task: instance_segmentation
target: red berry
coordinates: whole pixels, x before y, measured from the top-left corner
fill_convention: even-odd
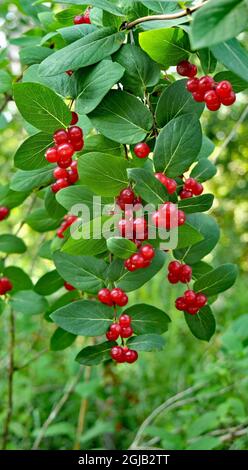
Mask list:
[[[114,340],[118,339],[119,335],[117,337],[116,334],[113,332],[109,331],[106,333],[106,337],[108,341],[116,341]]]
[[[192,277],[192,268],[189,266],[185,264],[186,265],[182,265],[181,268],[179,276],[180,281],[183,283],[189,283],[191,281]]]
[[[201,308],[206,305],[207,301],[208,301],[207,297],[203,294],[202,293],[198,293],[196,296],[195,305],[199,308]]]
[[[149,261],[153,259],[155,255],[155,251],[152,245],[148,244],[142,246],[139,250],[140,255],[146,260],[150,260]]]
[[[176,308],[180,311],[185,311],[187,307],[186,303],[183,297],[179,297],[178,299],[177,297],[175,304]]]
[[[197,196],[201,195],[204,189],[202,184],[198,182],[197,181],[194,187],[194,191],[193,192],[195,196]]]
[[[126,362],[132,364],[130,363],[134,363],[138,359],[138,355],[137,351],[133,350],[127,350],[125,353],[125,358]]]
[[[100,302],[110,306],[114,305],[113,304],[113,302],[111,298],[111,293],[109,289],[105,288],[102,288],[98,293],[98,299]]]
[[[84,146],[84,140],[82,139],[83,140],[76,141],[72,141],[72,144],[75,151],[77,151],[77,152],[82,150]]]
[[[125,268],[129,270],[131,272],[136,270],[137,269],[135,265],[133,265],[130,258],[127,258],[129,259],[125,260],[124,264]]]
[[[123,338],[128,338],[132,336],[133,334],[133,329],[129,326],[125,327],[121,327],[120,337],[121,336]]]
[[[137,268],[135,269],[139,269],[144,267],[144,259],[142,255],[138,253],[137,253],[133,255],[132,255],[130,259],[131,263]]]
[[[56,131],[53,136],[54,142],[58,145],[65,144],[63,143],[68,143],[69,137],[69,136],[66,130],[64,129],[60,129]]]
[[[219,109],[221,105],[221,102],[215,90],[209,90],[211,91],[207,91],[204,96],[204,100],[206,104],[208,109],[212,111],[215,111]]]
[[[197,76],[197,70],[198,72],[197,66],[193,64],[190,64],[189,70],[187,76],[191,78],[195,77],[196,74]]]
[[[64,238],[64,235],[63,234],[64,230],[60,228],[57,230],[57,234],[58,238],[64,239],[62,238]]]
[[[169,272],[167,277],[169,282],[172,284],[177,284],[179,282],[179,278],[177,274],[170,272]]]
[[[179,210],[178,211],[178,226],[180,226],[184,224],[186,220],[186,216],[184,212],[185,211]]]
[[[191,65],[189,61],[187,60],[182,60],[177,66],[177,73],[182,76],[190,76],[189,73],[190,73]]]
[[[47,149],[45,155],[46,160],[50,163],[54,163],[58,161],[59,156],[58,156],[56,147],[51,147]]]
[[[71,170],[76,173],[78,172],[78,162],[77,160],[73,160],[72,164],[71,165]]]
[[[119,319],[119,323],[120,327],[127,327],[131,325],[131,318],[130,316],[126,314],[122,314]]]
[[[195,78],[192,78],[188,79],[187,84],[186,86],[188,91],[192,93],[198,91],[199,79],[194,77]]]
[[[135,195],[131,188],[125,188],[127,189],[124,189],[120,192],[119,197],[120,199],[123,204],[133,204],[135,197]]]
[[[204,102],[204,94],[203,94],[198,91],[194,92],[193,91],[192,95],[195,101],[198,102]]]
[[[75,287],[65,281],[64,284],[65,289],[69,291],[71,291],[75,290]]]
[[[5,219],[6,219],[10,212],[10,210],[6,207],[2,206],[1,208],[0,206],[0,221],[4,220]]]
[[[69,183],[67,179],[60,178],[62,179],[58,179],[55,183],[51,185],[51,188],[54,193],[56,193],[62,189],[68,187],[69,185]]]
[[[77,182],[79,178],[78,174],[71,170],[69,170],[68,173],[68,180],[70,184],[73,184]]]
[[[67,75],[71,76],[73,74],[73,70],[67,70],[66,73]]]
[[[180,191],[179,195],[182,200],[185,199],[193,197],[193,195],[191,191],[184,189]]]
[[[147,143],[143,142],[142,142],[135,145],[134,150],[135,155],[139,158],[146,158],[149,154],[151,150]]]
[[[74,153],[74,149],[73,146],[69,143],[65,143],[60,145],[57,147],[57,153],[60,161],[61,160],[63,159],[66,160],[72,157]]]
[[[68,158],[62,157],[64,158],[60,158],[57,163],[59,167],[65,169],[71,166],[72,161],[71,157],[66,157]]]
[[[192,290],[188,290],[184,292],[184,299],[187,305],[191,306],[195,303],[196,297],[196,293]]]
[[[155,173],[154,175],[156,179],[158,179],[165,187],[167,178],[164,174],[165,173]]]
[[[199,309],[198,307],[190,306],[188,308],[187,306],[186,312],[192,315],[196,315],[198,313]]]
[[[145,236],[148,229],[147,222],[143,217],[139,217],[135,219],[133,223],[133,227],[135,238],[139,239],[140,240],[144,239]]]
[[[229,97],[232,91],[233,91],[232,86],[230,82],[226,80],[222,80],[224,81],[219,82],[216,87],[215,89],[217,94],[221,100]]]
[[[77,113],[73,111],[72,112],[72,117],[70,125],[72,126],[76,124],[78,122],[79,118]]]
[[[205,94],[208,91],[213,89],[215,83],[213,78],[209,76],[203,76],[203,77],[199,79],[198,89],[199,93]]]
[[[54,169],[53,175],[55,179],[66,179],[68,178],[68,174],[67,170],[59,167],[58,167]]]
[[[197,182],[196,181],[194,178],[189,178],[187,179],[186,180],[184,184],[184,189],[187,191],[191,191],[193,194],[195,186]]]
[[[121,219],[118,224],[118,228],[120,233],[122,237],[132,239],[133,237],[133,222],[129,220],[123,219]]]
[[[229,106],[233,104],[236,100],[236,95],[232,90],[229,96],[224,98],[225,97],[221,98],[221,100],[222,104],[226,106]]]
[[[75,142],[82,141],[83,137],[83,133],[81,128],[77,126],[73,126],[68,129],[68,131],[69,137],[72,142]]]
[[[125,306],[128,302],[128,298],[124,291],[122,289],[118,288],[115,288],[111,290],[110,294],[112,302],[118,305],[119,306]]]
[[[0,280],[0,295],[3,295],[7,293],[5,292],[11,291],[13,289],[13,285],[10,280],[6,277],[2,277]]]
[[[118,339],[119,336],[121,332],[121,326],[117,323],[113,323],[110,327],[109,331],[115,336],[114,340]]]
[[[73,20],[73,21],[75,25],[82,24],[84,24],[88,22],[84,20],[86,19],[85,18],[84,15],[76,15]]]
[[[165,184],[168,194],[172,194],[176,191],[177,187],[177,184],[175,180],[171,178],[166,177],[166,184]]]
[[[113,359],[118,362],[124,362],[125,360],[125,356],[123,350],[124,349],[120,346],[114,346],[111,350],[111,354],[110,352],[112,359]],[[121,360],[122,358],[124,359],[123,361]]]
[[[173,274],[179,276],[179,274],[181,270],[181,266],[182,266],[180,262],[178,261],[173,261],[169,263],[168,267],[168,271]]]

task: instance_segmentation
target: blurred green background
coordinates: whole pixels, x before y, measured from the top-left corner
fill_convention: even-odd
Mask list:
[[[169,329],[165,335],[166,347],[162,353],[141,353],[139,362],[130,367],[114,364],[82,370],[73,359],[82,346],[82,338],[64,352],[49,352],[49,340],[54,329],[54,325],[37,316],[31,317],[19,314],[16,319],[15,362],[18,369],[14,375],[14,412],[10,428],[11,438],[7,449],[71,449],[75,448],[90,449],[162,448],[167,449],[248,449],[248,379],[247,375],[248,361],[248,291],[247,286],[248,252],[247,246],[248,234],[248,182],[247,178],[248,164],[247,134],[248,130],[248,110],[247,97],[244,93],[238,95],[237,103],[230,109],[212,113],[205,111],[202,123],[206,133],[217,146],[212,158],[217,159],[218,171],[216,178],[205,186],[216,195],[215,204],[211,212],[217,219],[222,231],[221,241],[213,253],[205,259],[215,266],[227,261],[239,264],[240,273],[237,283],[231,290],[220,296],[213,309],[217,320],[217,333],[209,344],[196,340],[189,331],[182,316],[174,307],[174,299],[181,290],[166,283],[166,267],[151,281],[130,297],[131,302],[142,301],[164,308],[173,319]],[[21,120],[16,111],[14,104],[10,100],[0,120],[0,164],[1,168],[0,185],[8,182],[13,172],[13,153],[25,136]],[[19,266],[31,275],[34,282],[45,272],[52,269],[52,263],[37,256],[39,247],[44,237],[24,225],[20,233],[28,245],[28,252],[23,256],[13,255],[8,257],[7,264]],[[32,22],[32,18],[17,13],[13,2],[4,2],[0,7],[0,25],[5,33],[0,33],[0,42],[5,46],[6,35],[12,39]],[[6,414],[7,390],[8,313],[0,315],[0,430]],[[13,210],[9,219],[1,223],[0,233],[15,232],[26,213],[31,200],[27,200],[22,206]],[[0,61],[1,67],[10,59],[13,74],[17,76],[19,72],[18,49],[12,44],[7,50],[0,50]],[[4,102],[4,96],[0,94],[0,109]],[[54,238],[54,232],[50,232],[49,238]],[[177,397],[178,393],[186,390],[191,388]]]

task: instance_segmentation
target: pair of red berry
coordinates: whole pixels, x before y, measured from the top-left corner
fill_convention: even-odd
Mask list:
[[[100,302],[109,306],[117,305],[121,307],[124,307],[128,302],[128,297],[124,291],[122,289],[118,288],[112,288],[114,289],[110,290],[107,288],[102,288],[98,293],[98,299]]]
[[[187,312],[188,313],[192,315],[196,315],[199,311],[200,309],[206,305],[208,300],[206,296],[205,295],[201,293],[197,293],[192,290],[188,290],[186,291],[185,291],[183,296],[176,299],[175,305],[178,310]]]
[[[83,15],[76,15],[73,20],[73,21],[75,25],[84,24],[91,24],[90,15],[90,9],[87,9]]]
[[[179,261],[173,261],[169,263],[168,268],[168,279],[171,284],[175,284],[179,282],[185,283],[189,283],[191,281],[192,277],[192,269],[189,265],[180,263]]]
[[[66,216],[65,214],[63,221],[61,225],[57,231],[57,236],[60,238],[64,238],[64,233],[77,219],[77,217],[76,216],[67,214]]]
[[[126,205],[132,205],[134,206],[142,203],[142,201],[140,197],[136,197],[135,194],[131,188],[124,188],[117,197],[116,200],[117,205],[119,206],[121,210],[125,211],[126,207]]]
[[[144,142],[143,142],[136,144],[134,148],[134,152],[137,157],[141,159],[148,157],[148,156],[151,151],[151,150],[148,144]]]
[[[5,295],[5,294],[13,289],[13,286],[10,280],[6,277],[2,277],[1,279],[0,277],[0,295]]]
[[[173,179],[168,177],[163,173],[155,173],[155,175],[154,176],[164,185],[167,190],[168,194],[173,194],[177,189],[177,182]]]
[[[7,207],[1,206],[0,209],[0,221],[1,221],[7,218],[10,212],[10,211]]]
[[[202,184],[198,182],[193,178],[188,178],[184,183],[183,188],[180,192],[179,195],[181,199],[185,199],[193,197],[193,195],[197,196],[201,195],[204,189]]]
[[[119,337],[124,338],[128,338],[132,336],[133,334],[133,330],[131,326],[131,317],[126,314],[122,314],[119,319],[119,323],[113,323],[106,334],[106,338],[110,341],[116,341]]]
[[[151,244],[147,244],[140,247],[138,253],[133,254],[132,256],[125,261],[124,265],[127,270],[132,271],[150,266],[151,262],[155,255],[155,251]]]
[[[186,220],[186,216],[183,210],[178,210],[176,205],[170,202],[167,202],[160,206],[160,207],[158,211],[154,212],[152,216],[152,220],[154,224],[157,228],[164,228],[168,230],[182,225],[184,224]]]
[[[126,363],[124,362],[131,363],[129,364],[133,363],[138,360],[138,355],[137,351],[129,349],[127,346],[122,347],[120,346],[114,346],[111,350],[110,354],[113,360],[114,360],[118,363]]]
[[[79,177],[77,167],[78,163],[75,159],[71,164],[69,169],[62,168],[58,166],[58,167],[54,169],[53,175],[56,180],[56,182],[51,185],[51,188],[54,193],[56,193],[62,189],[74,184],[78,181]]]
[[[146,240],[148,237],[148,225],[146,219],[143,217],[137,217],[137,218],[133,220],[133,216],[131,214],[129,218],[121,219],[118,224],[118,226],[119,232],[123,238],[125,238],[133,240]]]

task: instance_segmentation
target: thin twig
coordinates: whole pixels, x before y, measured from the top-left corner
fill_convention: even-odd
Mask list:
[[[190,15],[191,14],[200,8],[207,3],[208,0],[205,0],[199,4],[186,9],[180,11],[173,14],[168,14],[154,15],[142,17],[135,20],[129,23],[127,23],[123,25],[123,29],[130,29],[136,26],[141,23],[156,20],[172,20],[186,16]]]
[[[70,385],[66,385],[64,393],[60,399],[55,406],[54,406],[49,415],[43,424],[37,437],[33,445],[32,450],[37,450],[39,447],[45,435],[48,428],[57,416],[62,408],[69,398],[75,389],[76,386],[82,374],[83,368],[81,367],[77,375]]]
[[[81,402],[78,420],[78,423],[76,432],[76,436],[74,446],[74,450],[80,450],[80,438],[84,430],[85,424],[85,419],[88,406],[88,400],[87,398],[83,398]],[[90,379],[91,373],[91,368],[86,366],[84,378],[84,383],[88,383]]]
[[[10,343],[9,346],[9,354],[8,377],[8,404],[7,413],[4,425],[3,435],[2,442],[2,450],[6,449],[8,443],[9,433],[9,428],[11,420],[13,413],[13,387],[14,365],[14,360],[15,338],[15,318],[14,313],[12,309],[10,309],[9,326]]]

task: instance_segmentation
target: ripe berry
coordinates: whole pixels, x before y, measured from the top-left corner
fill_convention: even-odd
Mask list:
[[[183,283],[189,283],[191,281],[192,277],[192,268],[189,266],[185,264],[186,265],[182,265],[180,271],[179,276],[179,280]]]
[[[232,90],[230,94],[230,95],[226,97],[222,97],[221,100],[222,104],[226,106],[229,106],[233,104],[236,100],[236,95]]]
[[[197,66],[193,64],[190,64],[190,68],[189,69],[188,74],[187,76],[191,78],[195,77],[196,74],[197,76],[197,70],[198,72]]]
[[[135,197],[135,195],[131,188],[126,188],[121,191],[119,195],[119,198],[123,204],[133,204]]]
[[[204,189],[202,184],[198,182],[197,181],[194,187],[194,195],[196,196],[201,195]]]
[[[135,265],[133,265],[130,258],[126,260],[125,260],[124,264],[125,268],[129,270],[131,272],[135,271],[137,269]]]
[[[215,90],[209,90],[211,91],[207,91],[204,96],[204,100],[206,104],[208,109],[212,111],[215,111],[219,109],[221,105],[221,102]]]
[[[127,327],[131,325],[131,318],[130,316],[126,314],[122,314],[119,319],[119,323],[120,327]]]
[[[71,170],[76,173],[78,172],[78,164],[77,160],[74,160],[71,165]]]
[[[185,199],[193,197],[193,195],[191,191],[184,189],[180,191],[179,195],[182,200]]]
[[[105,288],[102,288],[98,293],[98,299],[100,302],[110,306],[114,305],[113,304],[113,302],[111,298],[111,293],[109,289]]]
[[[182,76],[193,77],[197,74],[197,67],[186,60],[182,60],[177,66],[177,73]]]
[[[188,91],[192,93],[195,92],[199,91],[198,90],[199,83],[199,79],[195,77],[193,78],[188,79],[187,84],[186,86]]]
[[[83,140],[76,141],[72,141],[72,144],[75,152],[76,150],[77,152],[82,150],[84,146],[84,140],[82,139]]]
[[[169,272],[167,277],[169,282],[172,284],[177,284],[179,281],[178,275],[174,273],[170,272]]]
[[[90,19],[89,14],[84,14],[86,15],[79,15],[75,16],[73,21],[75,25],[82,24],[91,24],[91,23]]]
[[[132,364],[130,363],[134,363],[138,358],[138,354],[137,351],[133,350],[127,350],[125,353],[125,358],[126,362]]]
[[[199,308],[194,306],[191,306],[187,307],[187,311],[186,309],[187,313],[188,313],[192,315],[196,315],[198,313],[199,309]]]
[[[0,295],[4,295],[5,294],[13,289],[13,285],[10,280],[6,277],[2,277],[1,279],[0,277]]]
[[[65,281],[64,284],[65,289],[69,291],[71,291],[75,290],[75,287]]]
[[[68,129],[68,131],[69,137],[72,142],[75,142],[82,141],[83,137],[83,133],[81,128],[77,126],[73,126]]]
[[[117,340],[121,332],[121,328],[119,324],[118,323],[114,323],[110,326],[109,330],[106,335],[107,337],[110,341]],[[112,339],[109,339],[110,338]]]
[[[176,308],[180,311],[185,311],[187,307],[186,303],[184,299],[184,297],[180,297],[176,299],[175,304]]]
[[[142,246],[139,250],[140,255],[146,260],[150,260],[149,261],[153,259],[155,255],[155,251],[152,245],[148,244]]]
[[[136,268],[137,269],[143,268],[144,266],[144,259],[142,255],[138,253],[137,253],[133,255],[132,255],[130,259],[132,266],[133,264]]]
[[[73,184],[77,182],[79,177],[78,174],[71,170],[69,170],[68,173],[68,180],[70,184]]]
[[[233,91],[232,86],[230,82],[226,80],[223,80],[217,84],[216,89],[215,89],[217,94],[221,100],[229,97],[232,91]]]
[[[61,179],[66,179],[68,178],[68,174],[67,170],[59,167],[58,167],[54,169],[53,175],[55,179],[58,179],[56,180],[63,178]]]
[[[56,147],[51,147],[47,149],[45,155],[46,160],[50,163],[54,163],[57,162],[59,157],[57,151]]]
[[[2,206],[1,208],[0,206],[0,221],[4,220],[5,219],[6,219],[10,212],[10,210],[6,207]]]
[[[62,157],[64,158],[60,158],[57,163],[59,167],[65,169],[71,166],[72,161],[71,157]]]
[[[121,219],[118,223],[118,229],[122,237],[127,238],[133,238],[133,222],[125,219]]]
[[[213,89],[215,83],[213,78],[209,76],[203,76],[203,77],[199,79],[198,88],[199,93],[205,94],[208,91],[212,89]]]
[[[186,179],[186,180],[184,184],[184,189],[188,191],[194,192],[194,189],[196,184],[196,180],[193,178],[190,178]]]
[[[162,173],[155,173],[155,177],[166,187],[167,191],[169,194],[173,194],[176,190],[177,188],[177,184],[175,180],[173,179],[168,177]]]
[[[66,73],[67,75],[71,76],[73,74],[73,70],[67,70]]]
[[[128,338],[132,336],[133,334],[133,329],[129,326],[125,327],[122,327],[121,329],[120,336],[123,338]]]
[[[66,160],[72,158],[73,154],[74,154],[74,150],[73,146],[69,143],[63,143],[57,147],[57,153],[60,161],[61,160]]]
[[[111,354],[112,359],[113,359],[118,362],[124,362],[125,360],[125,355],[121,346],[114,346],[111,350],[110,354]]]
[[[192,290],[189,290],[185,291],[184,295],[184,299],[188,307],[189,304],[190,306],[194,304],[196,299],[196,293]]]
[[[135,145],[134,150],[135,155],[139,158],[146,158],[149,154],[151,150],[147,143],[143,142],[142,142]]]
[[[186,216],[184,212],[185,211],[179,210],[178,211],[178,226],[180,226],[184,224],[186,220]]]
[[[168,271],[173,274],[179,276],[179,274],[181,270],[181,266],[182,266],[180,262],[178,261],[173,261],[169,263],[168,267]]]
[[[69,185],[69,183],[67,179],[58,179],[56,182],[51,185],[51,188],[54,193],[56,193],[62,189],[68,187]]]
[[[203,94],[198,91],[196,91],[192,93],[192,95],[195,101],[198,102],[204,102],[204,94]]]
[[[199,308],[201,308],[206,305],[208,299],[207,298],[204,294],[200,293],[199,292],[196,296],[195,305]]]
[[[115,288],[111,290],[110,295],[111,301],[119,306],[125,306],[128,302],[128,297],[122,289],[119,288]]]
[[[68,142],[69,138],[69,136],[66,130],[62,129],[60,129],[56,131],[53,136],[54,142],[58,145],[60,145]]]
[[[70,125],[73,126],[76,124],[77,124],[77,123],[79,119],[78,114],[76,112],[72,111],[72,117]]]
[[[147,230],[148,230],[147,222],[143,217],[139,217],[135,219],[133,223],[133,227],[134,233],[136,238],[140,240],[145,239]]]

